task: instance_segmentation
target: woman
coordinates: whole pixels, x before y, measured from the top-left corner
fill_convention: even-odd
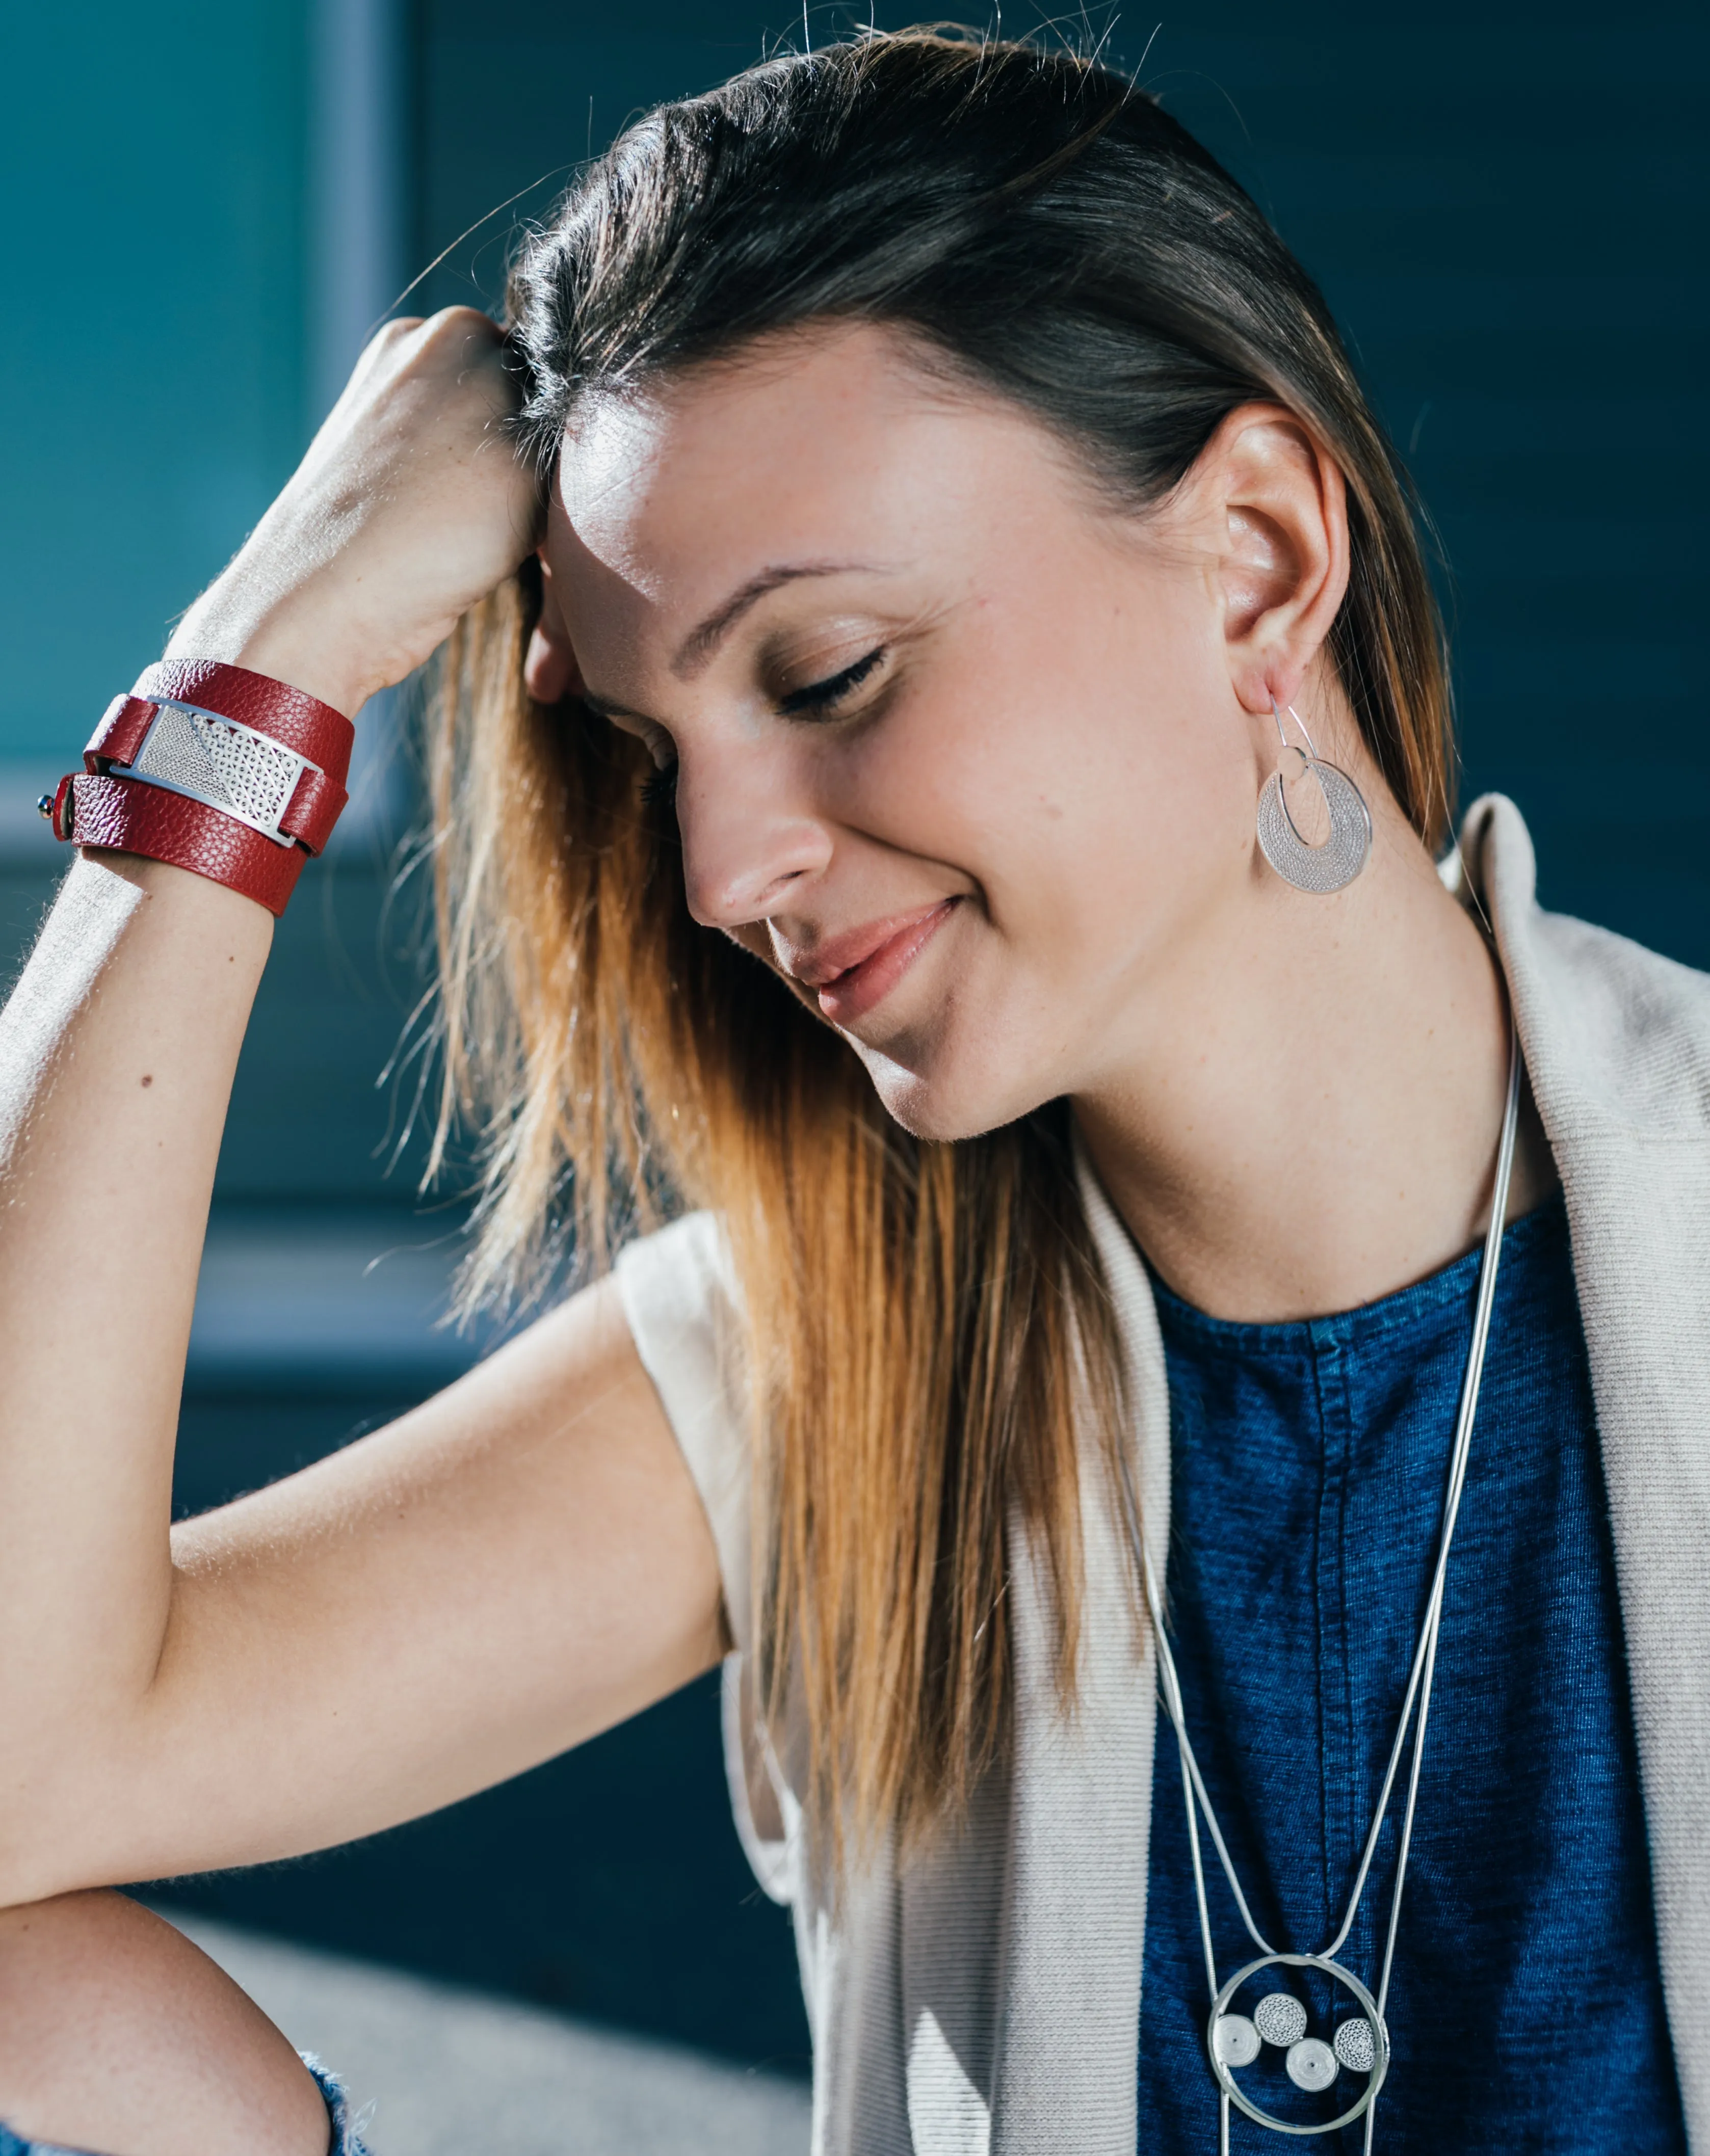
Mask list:
[[[1450,844],[1448,690],[1404,486],[1313,286],[1221,169],[1120,75],[1063,56],[909,33],[773,63],[632,130],[521,253],[507,337],[462,311],[383,332],[287,490],[53,804],[56,829],[84,844],[7,1016],[4,1784],[0,1815],[0,2112],[18,2137],[115,2152],[312,2152],[353,2146],[336,2097],[216,1970],[104,1883],[287,1856],[411,1817],[542,1760],[726,1660],[732,1785],[761,1880],[794,1907],[814,2041],[818,2149],[1167,2152],[1271,2145],[1270,2122],[1385,2150],[1710,2148],[1710,1794],[1707,1794],[1710,997],[1700,977],[1534,907],[1529,841],[1511,804],[1481,802]],[[167,1534],[173,1422],[204,1218],[230,1076],[277,906],[338,804],[339,719],[447,640],[435,782],[449,1116],[485,1114],[489,1163],[470,1298],[527,1289],[567,1178],[584,1288],[437,1400],[298,1476]]]

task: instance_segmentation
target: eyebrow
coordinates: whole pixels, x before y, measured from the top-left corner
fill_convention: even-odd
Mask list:
[[[829,562],[777,566],[762,571],[736,590],[687,634],[671,661],[671,670],[679,679],[689,680],[709,662],[721,642],[745,613],[771,592],[796,580],[876,569],[876,564],[855,562]]]

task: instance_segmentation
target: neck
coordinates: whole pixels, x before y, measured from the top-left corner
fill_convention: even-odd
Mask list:
[[[1146,991],[1143,1020],[1119,1028],[1109,1070],[1074,1100],[1078,1126],[1106,1190],[1150,1261],[1173,1290],[1214,1317],[1270,1322],[1351,1309],[1421,1279],[1474,1246],[1487,1222],[1509,1055],[1507,999],[1494,957],[1476,922],[1451,894],[1374,770],[1357,773],[1374,812],[1374,845],[1363,873],[1329,899],[1295,891],[1258,863],[1249,882]],[[1523,1124],[1507,1209],[1512,1219],[1538,1203],[1554,1183],[1547,1145],[1530,1117]]]

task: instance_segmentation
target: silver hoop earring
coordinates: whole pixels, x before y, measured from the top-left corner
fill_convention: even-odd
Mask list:
[[[1288,709],[1307,743],[1304,752],[1289,743],[1274,698],[1271,705],[1280,742],[1278,767],[1264,785],[1258,803],[1256,825],[1259,844],[1270,866],[1293,887],[1320,895],[1330,895],[1345,887],[1360,874],[1369,857],[1374,833],[1369,808],[1356,783],[1338,767],[1318,758],[1303,721],[1291,706]],[[1310,772],[1318,783],[1328,814],[1329,833],[1325,841],[1315,846],[1305,839],[1295,822],[1286,798],[1283,765],[1291,756],[1299,761],[1298,778]]]

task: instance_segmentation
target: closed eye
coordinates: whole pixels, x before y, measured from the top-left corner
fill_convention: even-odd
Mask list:
[[[787,716],[824,716],[832,712],[881,665],[887,654],[887,647],[877,647],[836,675],[779,697],[778,710]]]

